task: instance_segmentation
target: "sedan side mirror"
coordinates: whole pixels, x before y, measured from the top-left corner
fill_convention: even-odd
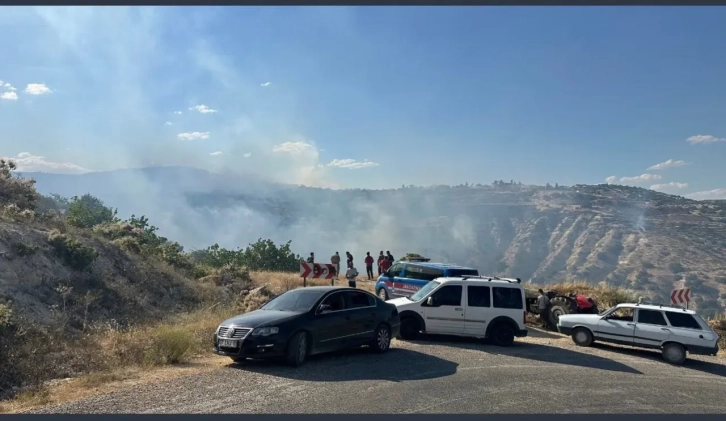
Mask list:
[[[318,314],[323,314],[332,311],[332,307],[330,305],[326,304],[321,304],[320,308],[319,306]]]
[[[426,300],[427,305],[432,306],[434,306],[434,301],[433,297],[428,297],[427,302]]]

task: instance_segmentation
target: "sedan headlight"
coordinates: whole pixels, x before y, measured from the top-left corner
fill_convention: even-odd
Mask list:
[[[280,331],[278,327],[264,327],[262,328],[257,328],[252,332],[252,336],[262,336],[264,337],[276,334]]]

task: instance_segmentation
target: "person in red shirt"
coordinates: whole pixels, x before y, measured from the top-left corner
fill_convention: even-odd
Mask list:
[[[384,274],[389,270],[392,265],[392,263],[389,259],[385,259],[381,261],[380,266],[382,273]]]
[[[383,251],[380,251],[380,254],[377,261],[378,269],[378,276],[379,276],[383,273],[381,267],[381,262],[386,259],[386,258]]]
[[[373,279],[373,264],[375,260],[374,259],[370,254],[370,252],[367,252],[364,261],[366,268],[368,279],[369,281]]]

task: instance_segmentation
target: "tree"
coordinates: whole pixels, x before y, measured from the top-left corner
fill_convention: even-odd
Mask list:
[[[76,196],[72,197],[68,205],[67,218],[68,223],[74,226],[84,228],[90,228],[103,223],[118,222],[117,214],[117,210],[105,206],[101,200],[89,194],[86,194],[80,197]]]
[[[17,168],[14,162],[0,159],[0,206],[15,205],[22,210],[28,209],[35,210],[40,197],[35,188],[35,180],[21,178],[13,175],[12,172]]]

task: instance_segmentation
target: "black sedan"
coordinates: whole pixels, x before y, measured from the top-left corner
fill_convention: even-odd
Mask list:
[[[214,335],[214,352],[220,355],[228,356],[238,363],[251,359],[282,357],[292,366],[301,366],[308,356],[342,349],[367,345],[380,354],[389,350],[391,339],[399,334],[400,320],[396,307],[367,292],[352,288],[332,287],[307,287],[288,291],[274,298],[258,310],[231,318],[221,323]]]

